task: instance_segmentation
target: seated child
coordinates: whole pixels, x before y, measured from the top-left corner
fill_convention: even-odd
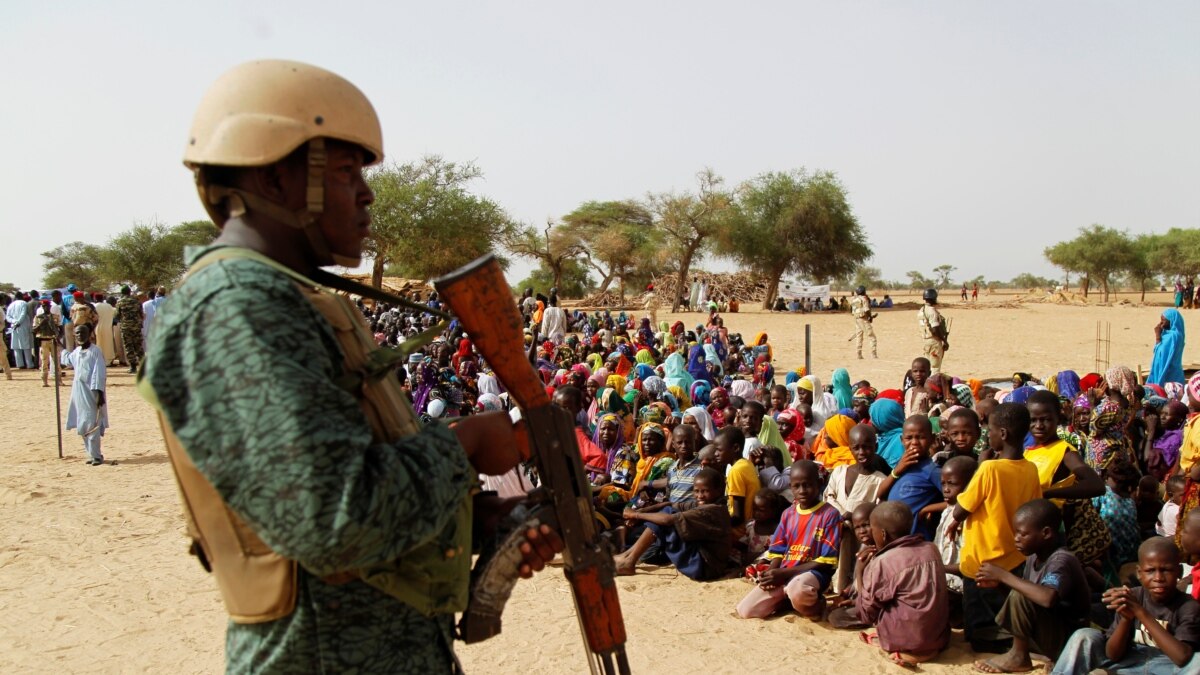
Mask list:
[[[1193,673],[1200,669],[1200,661],[1194,658],[1195,649],[1200,648],[1200,603],[1178,590],[1177,583],[1181,575],[1181,554],[1172,541],[1164,537],[1154,537],[1141,544],[1138,550],[1138,579],[1142,586],[1134,588],[1122,586],[1105,591],[1102,598],[1109,609],[1116,612],[1112,625],[1103,633],[1093,628],[1083,628],[1075,632],[1068,641],[1052,672],[1058,675],[1072,675],[1101,669],[1112,675],[1120,673]]]
[[[1155,529],[1164,503],[1159,494],[1160,485],[1159,480],[1148,474],[1141,477],[1135,495],[1136,517],[1139,533],[1139,540],[1144,540],[1153,536],[1157,536]]]
[[[1021,506],[1016,512],[1013,527],[1018,549],[1027,556],[1023,575],[1019,576],[990,563],[982,563],[976,577],[977,583],[1000,583],[1009,588],[1008,597],[996,618],[1001,627],[1013,635],[1013,647],[1003,656],[976,662],[975,669],[991,673],[1022,672],[1033,668],[1029,652],[1034,651],[1056,661],[1072,632],[1087,625],[1090,606],[1090,592],[1082,563],[1062,544],[1059,533],[1062,522],[1062,512],[1050,500],[1038,499]]]
[[[946,419],[943,432],[946,442],[942,450],[932,455],[932,459],[938,467],[944,466],[947,461],[956,456],[977,457],[976,447],[981,435],[979,419],[973,410],[966,408],[959,408],[951,413]]]
[[[1119,457],[1111,462],[1106,471],[1106,494],[1092,499],[1111,535],[1112,541],[1105,564],[1105,576],[1110,585],[1119,585],[1124,582],[1117,577],[1121,566],[1136,560],[1140,539],[1137,521],[1137,510],[1133,495],[1140,479],[1137,468],[1126,459]]]
[[[852,533],[860,547],[850,565],[855,570],[863,566],[877,551],[870,529],[870,515],[876,506],[875,502],[864,502],[856,507],[850,514],[849,521],[852,527]],[[864,628],[867,624],[859,619],[856,607],[857,590],[852,582],[843,588],[833,603],[833,608],[828,617],[830,623],[835,629]],[[839,560],[839,572],[841,567]]]
[[[726,470],[726,495],[735,539],[745,535],[745,522],[752,518],[753,499],[760,486],[757,470],[749,460],[742,457],[742,453],[745,437],[741,429],[735,426],[729,426],[719,431],[713,442],[717,454],[718,470]]]
[[[1171,400],[1163,406],[1158,417],[1147,416],[1147,434],[1144,455],[1147,459],[1147,469],[1157,480],[1162,481],[1178,463],[1183,437],[1183,428],[1188,416],[1188,407],[1179,401]]]
[[[753,519],[746,523],[746,533],[738,542],[738,547],[741,551],[743,564],[752,567],[761,562],[765,565],[766,554],[783,513],[791,504],[777,492],[769,488],[761,488],[755,495],[754,500]],[[757,570],[750,577],[757,577]]]
[[[948,645],[950,636],[949,615],[949,597],[944,580],[945,570],[937,550],[919,535],[911,534],[913,514],[903,502],[891,501],[878,505],[870,515],[870,529],[877,551],[866,563],[856,569],[857,611],[860,619],[877,627],[874,635],[862,634],[864,641],[882,648],[895,663],[908,667],[932,659]]]
[[[1007,633],[1001,632],[995,617],[1008,594],[990,585],[980,586],[974,581],[981,565],[986,561],[1018,575],[1025,558],[1015,545],[1012,523],[1016,510],[1024,503],[1042,497],[1037,467],[1023,457],[1023,444],[1030,425],[1030,413],[1023,404],[1007,403],[998,406],[989,419],[989,441],[998,458],[981,463],[966,488],[959,495],[946,531],[948,536],[956,535],[959,523],[963,523],[963,536],[959,567],[964,580],[964,634],[975,652],[1005,652],[1010,646]]]
[[[830,475],[823,495],[824,501],[843,514],[844,523],[849,523],[851,513],[859,504],[876,502],[878,498],[878,488],[886,477],[886,469],[876,455],[877,438],[874,428],[866,424],[858,424],[851,428],[849,435],[849,446],[855,460],[854,464],[836,466]],[[844,527],[839,554],[838,569],[833,590],[838,593],[851,584],[853,577],[853,564],[858,548],[857,539],[846,532],[849,527]]]
[[[904,447],[904,453],[888,477],[884,480],[879,489],[880,498],[904,502],[913,514],[919,514],[929,505],[943,502],[939,468],[932,463],[929,453],[934,443],[933,429],[928,418],[923,415],[913,415],[906,419],[902,428],[901,440]],[[932,540],[934,528],[921,518],[914,518],[914,533],[922,534],[928,542]]]
[[[820,500],[819,468],[813,461],[803,460],[792,465],[790,475],[795,504],[784,512],[768,552],[770,567],[759,574],[756,586],[737,605],[737,614],[743,618],[766,618],[775,613],[786,600],[803,617],[820,621],[825,607],[823,593],[829,584],[836,565],[841,532],[841,515],[836,509]]]
[[[1179,523],[1177,540],[1184,560],[1197,560],[1200,556],[1200,509],[1193,509],[1184,516],[1183,521]],[[1200,565],[1196,565],[1191,568],[1188,578],[1184,580],[1184,586],[1188,587],[1191,596],[1200,600]]]
[[[642,484],[639,491],[651,494],[665,489],[668,493],[668,500],[673,503],[680,503],[691,498],[692,485],[694,478],[703,468],[700,461],[696,456],[696,448],[700,437],[697,427],[689,425],[679,425],[670,434],[670,448],[676,459],[667,470],[665,476]]]
[[[661,542],[662,551],[679,572],[691,579],[699,581],[717,579],[723,575],[731,552],[731,534],[729,514],[723,499],[723,480],[718,470],[702,469],[695,477],[692,486],[692,499],[679,503],[661,503],[641,510],[625,509],[625,519],[645,522],[646,526],[638,540],[626,551],[614,557],[618,575],[634,574],[636,563],[655,541]]]
[[[1155,531],[1158,536],[1175,537],[1186,479],[1182,476],[1173,476],[1166,481],[1166,492],[1167,500],[1164,504],[1156,520]]]
[[[718,469],[719,467],[715,446],[710,443],[702,448],[697,454],[697,458],[703,468],[709,468]]]
[[[946,569],[946,579],[953,610],[956,606],[961,610],[962,603],[963,581],[959,573],[959,560],[962,543],[961,532],[952,536],[946,531],[953,518],[953,508],[957,503],[957,498],[970,482],[979,464],[971,457],[959,456],[950,459],[941,469],[941,477],[942,491],[947,507],[943,512],[934,538],[934,544],[941,554],[942,562]]]

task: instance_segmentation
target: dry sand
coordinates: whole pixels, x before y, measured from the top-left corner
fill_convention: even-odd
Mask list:
[[[105,455],[119,466],[86,467],[78,436],[64,433],[64,460],[56,457],[53,392],[29,371],[18,372],[12,382],[0,379],[0,419],[4,419],[0,459],[0,613],[0,661],[8,672],[216,672],[223,668],[224,614],[213,582],[189,555],[176,490],[154,417],[123,368],[111,368],[109,383],[111,427],[105,439]],[[849,673],[900,672],[858,641],[856,631],[837,631],[789,615],[766,621],[739,621],[731,611],[748,586],[741,579],[702,584],[680,577],[672,568],[644,569],[618,582],[629,634],[628,652],[635,672],[670,669],[732,672],[741,670],[814,672],[837,666]],[[1112,322],[1112,363],[1149,366],[1159,308],[1032,305],[1019,308],[948,306],[944,312],[954,320],[946,372],[971,377],[1006,377],[1017,369],[1043,376],[1064,366],[1083,372],[1093,370],[1095,320]],[[457,650],[469,672],[563,673],[586,670],[568,590],[558,569],[519,584],[505,617],[503,634],[487,643]],[[874,324],[880,339],[880,359],[857,361],[848,341],[853,322],[847,315],[801,316],[747,312],[727,317],[727,326],[748,335],[763,329],[771,335],[779,371],[803,362],[803,324],[812,324],[814,369],[827,379],[832,368],[848,366],[853,379],[868,378],[878,387],[895,386],[920,346],[914,310],[884,311]],[[968,672],[972,657],[957,634],[940,663],[922,666],[930,672]],[[1184,362],[1200,362],[1200,347],[1193,340]],[[701,320],[699,313],[679,315],[689,325]]]

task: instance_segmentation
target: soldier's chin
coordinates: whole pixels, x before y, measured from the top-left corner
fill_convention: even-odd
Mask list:
[[[361,263],[361,255],[357,256],[349,256],[337,254],[331,254],[332,262],[333,265],[351,268],[357,268]]]

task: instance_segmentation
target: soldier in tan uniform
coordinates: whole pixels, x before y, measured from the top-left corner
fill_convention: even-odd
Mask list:
[[[939,373],[944,354],[948,347],[948,332],[945,319],[936,308],[938,294],[936,289],[930,288],[924,291],[923,296],[925,304],[918,312],[918,318],[922,331],[924,342],[924,354],[930,361],[932,373]]]
[[[850,301],[851,313],[855,323],[855,333],[853,338],[856,342],[858,359],[863,359],[863,348],[864,336],[869,338],[872,357],[878,359],[877,348],[877,339],[873,329],[873,321],[874,315],[871,311],[870,302],[866,294],[866,286],[859,286]]]

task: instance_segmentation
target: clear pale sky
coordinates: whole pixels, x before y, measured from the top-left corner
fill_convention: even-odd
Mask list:
[[[0,129],[3,137],[0,280],[34,288],[42,282],[42,252],[75,239],[99,244],[138,221],[173,223],[205,217],[180,159],[192,113],[206,87],[225,69],[253,58],[288,58],[316,64],[346,76],[368,94],[382,117],[387,158],[404,162],[428,153],[477,162],[487,175],[476,187],[523,221],[542,224],[587,200],[643,197],[646,192],[690,188],[696,170],[710,165],[734,184],[762,172],[804,166],[837,171],[888,279],[948,262],[960,268],[955,277],[1010,278],[1023,270],[1052,276],[1041,249],[1094,222],[1139,233],[1200,224],[1200,2],[1174,2],[519,2],[379,3],[369,12],[350,3],[278,2],[5,2],[0,9]]]

